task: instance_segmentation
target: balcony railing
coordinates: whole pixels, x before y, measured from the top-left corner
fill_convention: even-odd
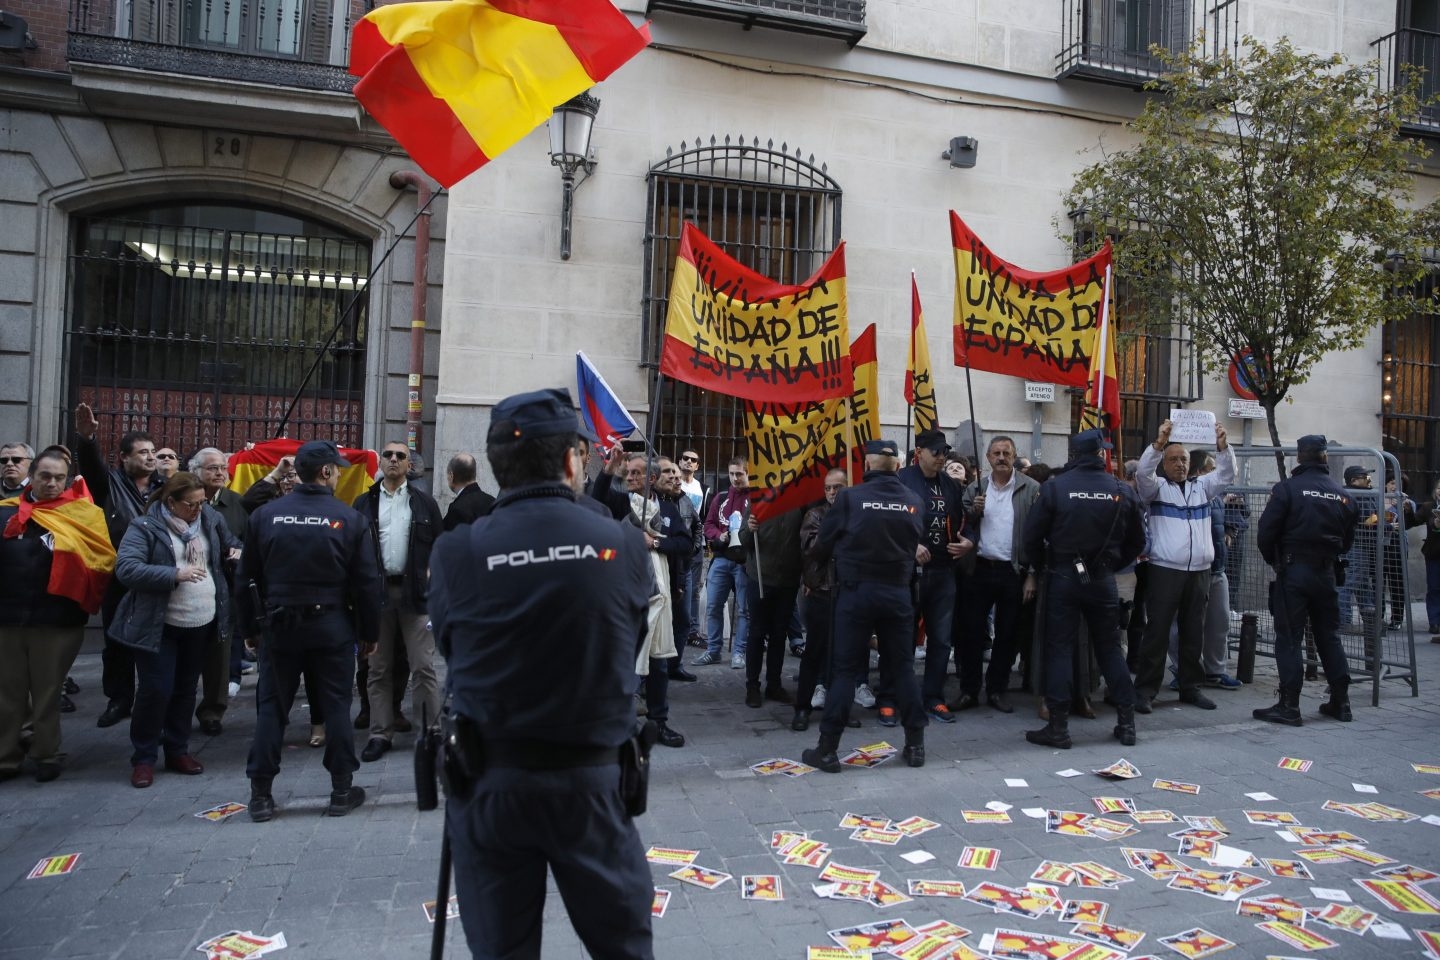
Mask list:
[[[355,82],[346,72],[351,25],[363,13],[352,0],[71,0],[68,52],[70,62],[102,64],[153,71],[309,89],[348,92]]]
[[[1425,102],[1418,115],[1407,120],[1404,126],[1409,134],[1431,137],[1440,137],[1440,103],[1433,102],[1436,94],[1440,92],[1440,33],[1407,28],[1398,30],[1373,42],[1379,64],[1378,84],[1382,91],[1387,91],[1404,81],[1407,68],[1420,73],[1420,98]]]
[[[865,0],[647,0],[647,17],[659,10],[737,23],[747,29],[758,26],[841,39],[852,47],[866,35]]]
[[[1206,0],[1063,0],[1062,41],[1057,77],[1077,77],[1139,88],[1165,71],[1164,63],[1151,52],[1154,45],[1174,53],[1184,52],[1202,35],[1204,39],[1204,55],[1215,56],[1224,51],[1236,52],[1239,42],[1239,0],[1223,0],[1217,3]]]

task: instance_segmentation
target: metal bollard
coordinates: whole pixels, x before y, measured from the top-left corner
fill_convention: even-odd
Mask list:
[[[1239,647],[1237,657],[1237,679],[1244,684],[1253,684],[1255,658],[1258,639],[1258,616],[1254,613],[1244,613],[1241,620]]]

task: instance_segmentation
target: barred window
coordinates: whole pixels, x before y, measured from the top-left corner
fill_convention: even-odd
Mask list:
[[[724,251],[749,268],[783,283],[799,283],[811,275],[838,244],[841,233],[841,190],[822,165],[783,144],[742,139],[718,141],[713,135],[707,144],[682,145],[650,169],[644,258],[645,284],[641,362],[649,371],[651,414],[648,437],[657,450],[670,457],[689,447],[700,453],[703,477],[710,486],[720,486],[729,458],[745,455],[739,400],[658,376],[658,369],[673,269],[684,222],[692,222]]]
[[[1381,395],[1383,448],[1394,455],[1412,484],[1409,492],[1417,500],[1428,499],[1440,475],[1440,368],[1440,291],[1440,259],[1430,261],[1431,270],[1420,284],[1420,295],[1436,302],[1432,312],[1416,312],[1399,321],[1386,324],[1382,332],[1383,349]]]

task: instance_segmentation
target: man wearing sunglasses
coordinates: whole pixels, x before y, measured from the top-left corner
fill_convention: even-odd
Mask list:
[[[707,647],[702,633],[703,623],[699,616],[700,583],[704,573],[704,545],[703,540],[691,559],[686,579],[684,594],[684,603],[689,621],[689,628],[687,637],[676,637],[677,645],[682,643],[701,648]],[[700,458],[695,449],[685,449],[677,460],[681,475],[680,490],[691,501],[695,513],[701,520],[702,526],[712,491],[699,478]]]
[[[386,443],[380,454],[382,476],[372,488],[355,501],[354,508],[371,521],[372,538],[384,575],[386,602],[381,617],[378,647],[368,658],[367,690],[371,713],[370,738],[360,756],[365,763],[377,760],[389,749],[397,726],[393,702],[397,637],[403,643],[413,682],[413,716],[429,724],[438,717],[440,704],[434,662],[434,641],[427,623],[428,572],[432,545],[442,530],[442,517],[436,500],[407,479],[411,464],[410,452],[405,443],[394,441]]]
[[[28,471],[33,458],[33,449],[24,442],[17,441],[0,446],[0,499],[8,499],[21,493],[29,482]]]
[[[163,480],[167,480],[179,470],[179,456],[172,448],[161,448],[155,451],[156,468],[155,473]]]

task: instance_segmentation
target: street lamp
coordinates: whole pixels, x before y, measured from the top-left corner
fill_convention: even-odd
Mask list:
[[[577,187],[576,172],[583,168],[587,179],[593,172],[596,162],[591,144],[594,120],[600,105],[600,100],[586,91],[555,108],[548,124],[552,165],[561,167],[563,190],[561,235],[561,258],[568,261],[571,251],[571,229],[574,193]]]

